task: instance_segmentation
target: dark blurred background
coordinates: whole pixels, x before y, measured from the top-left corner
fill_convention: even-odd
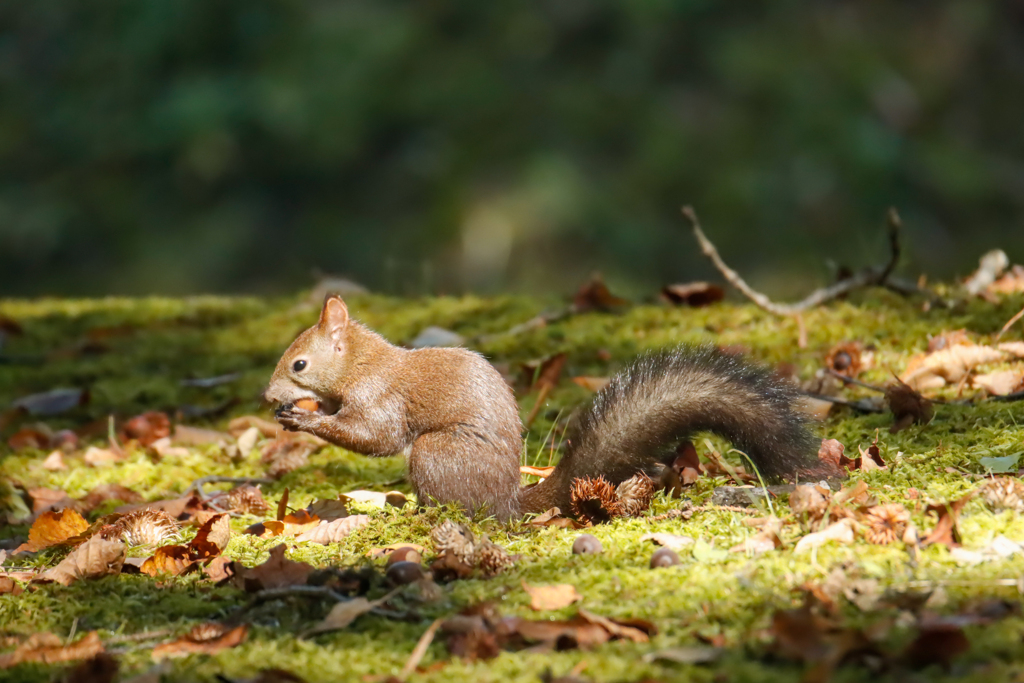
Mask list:
[[[905,272],[944,277],[972,271],[982,251],[1002,246],[1017,263],[1024,258],[1024,2],[784,0],[739,4],[704,1],[474,0],[34,0],[0,6],[0,295],[286,291],[311,284],[313,270],[347,275],[375,290],[401,294],[471,291],[567,291],[595,269],[626,293],[713,274],[696,250],[678,206],[692,202],[726,258],[773,294],[785,294],[828,277],[830,267],[881,262],[885,258],[884,210],[895,204],[906,222]]]

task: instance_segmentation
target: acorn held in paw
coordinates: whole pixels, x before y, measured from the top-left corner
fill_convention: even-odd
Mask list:
[[[650,561],[650,569],[672,566],[681,564],[681,560],[678,554],[670,548],[662,547],[653,554]]]
[[[588,534],[582,534],[574,541],[572,549],[573,554],[581,555],[582,554],[599,554],[603,552],[603,547],[601,543],[595,536]]]
[[[306,398],[302,398],[295,401],[293,405],[299,409],[311,412],[317,412],[321,406],[319,402],[313,399]]]

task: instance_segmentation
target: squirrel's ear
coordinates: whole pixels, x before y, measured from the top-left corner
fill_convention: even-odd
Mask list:
[[[324,333],[330,336],[337,346],[340,341],[349,322],[349,314],[346,305],[341,298],[336,295],[328,295],[325,299],[319,322],[319,326]]]

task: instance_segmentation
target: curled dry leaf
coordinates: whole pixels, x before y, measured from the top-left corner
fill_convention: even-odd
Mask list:
[[[591,311],[611,311],[629,305],[629,301],[612,294],[599,273],[594,273],[588,282],[581,286],[574,296],[572,306],[575,312],[580,313]]]
[[[819,518],[823,515],[829,504],[829,491],[817,485],[797,485],[789,496],[789,505],[795,514],[808,516],[812,518]]]
[[[983,389],[990,395],[997,396],[1004,396],[1024,389],[1024,369],[1015,368],[977,375],[971,378],[971,382],[973,386]]]
[[[306,513],[312,518],[316,518],[324,522],[328,522],[350,516],[346,500],[334,499],[317,499],[305,508]]]
[[[746,539],[741,543],[731,548],[728,552],[757,554],[773,550],[782,546],[782,541],[779,535],[782,524],[778,518],[770,517],[758,533]]]
[[[821,531],[806,535],[797,542],[794,551],[800,553],[825,544],[831,540],[842,544],[851,544],[854,540],[853,519],[843,519],[832,524]]]
[[[1007,352],[995,348],[971,343],[958,343],[922,356],[916,356],[909,361],[907,369],[899,379],[914,389],[920,391],[940,388],[949,383],[955,384],[963,379],[978,366],[1006,360]]]
[[[917,391],[908,385],[898,380],[886,388],[885,397],[894,416],[894,423],[890,428],[890,433],[896,433],[915,423],[920,424],[928,424],[934,415],[933,403],[924,397]]]
[[[329,522],[321,522],[317,525],[303,532],[296,537],[296,541],[310,541],[326,545],[327,544],[340,541],[356,530],[368,524],[370,520],[367,515],[352,515],[347,517],[335,519]]]
[[[11,653],[0,655],[0,669],[7,669],[22,663],[33,662],[52,664],[92,658],[105,651],[97,631],[91,631],[75,642],[65,645],[63,639],[51,633],[38,633],[31,636]]]
[[[686,305],[692,307],[703,307],[723,300],[725,296],[725,290],[722,286],[703,281],[695,281],[695,282],[665,285],[661,291],[661,298],[672,305]]]
[[[961,542],[957,523],[959,512],[973,496],[975,492],[972,492],[958,499],[944,503],[930,505],[925,509],[929,513],[936,514],[938,518],[936,525],[926,538],[921,540],[921,545],[926,546],[938,543],[946,546],[951,549],[959,546]]]
[[[304,633],[305,637],[325,632],[343,629],[347,627],[360,616],[369,612],[381,604],[381,601],[370,601],[364,597],[359,596],[346,601],[335,604],[327,615],[322,621]]]
[[[38,517],[30,528],[27,542],[16,549],[14,553],[25,552],[36,552],[41,549],[64,544],[75,538],[89,528],[88,523],[76,510],[69,508],[58,511],[51,511],[45,512]]]
[[[260,489],[250,484],[244,484],[224,493],[223,499],[231,509],[241,513],[250,514],[265,514],[272,509],[270,505],[264,498]]]
[[[598,392],[605,388],[612,381],[607,377],[583,376],[577,376],[572,378],[572,381],[579,386],[592,392]]]
[[[58,449],[51,452],[43,462],[42,467],[49,471],[62,471],[68,469],[68,466],[64,463],[62,451]]]
[[[823,439],[819,448],[818,457],[819,461],[835,471],[840,472],[845,468],[845,462],[849,461],[844,455],[845,447],[842,443],[835,439]]]
[[[75,549],[61,563],[37,576],[37,581],[53,581],[66,586],[80,579],[91,579],[119,573],[125,558],[126,548],[125,544],[119,540],[107,540],[96,534]]]
[[[570,528],[575,529],[583,528],[585,525],[571,518],[561,516],[560,508],[554,507],[538,515],[526,523],[527,526],[540,527]]]
[[[120,501],[126,503],[137,503],[142,501],[142,496],[128,488],[116,483],[110,483],[97,486],[84,496],[79,501],[85,511],[91,511],[103,504],[109,501]]]
[[[261,590],[296,585],[305,585],[309,574],[313,571],[313,567],[303,562],[294,561],[285,557],[286,547],[283,543],[270,549],[270,556],[266,562],[255,567],[247,568],[236,562],[231,566],[234,572],[233,583],[238,587],[250,592],[257,592]]]
[[[221,513],[213,516],[201,526],[196,535],[189,544],[189,548],[197,559],[212,557],[220,554],[229,543],[231,535],[229,514]]]
[[[152,651],[152,658],[157,661],[167,658],[185,656],[192,654],[214,654],[222,650],[234,647],[245,641],[248,631],[248,625],[244,624],[232,628],[216,623],[199,624],[177,640],[159,645]]]
[[[134,439],[144,446],[148,446],[162,438],[169,437],[171,433],[171,426],[170,419],[166,413],[155,411],[151,411],[136,416],[128,420],[121,428],[119,435],[123,441]]]
[[[153,555],[145,560],[139,570],[143,574],[154,577],[165,575],[170,576],[179,576],[196,567],[196,560],[187,546],[177,545],[170,545],[158,548]]]

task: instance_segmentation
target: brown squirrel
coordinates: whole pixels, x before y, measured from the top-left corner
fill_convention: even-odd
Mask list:
[[[753,460],[761,474],[770,478],[819,470],[814,455],[816,444],[800,416],[792,410],[793,389],[774,380],[768,372],[710,347],[681,347],[669,352],[644,356],[616,376],[572,422],[563,457],[551,475],[533,487],[520,488],[521,421],[513,393],[500,374],[479,354],[459,347],[410,350],[395,346],[351,318],[341,297],[327,296],[318,323],[301,333],[280,359],[265,394],[266,400],[282,404],[275,416],[287,430],[308,432],[355,452],[371,456],[408,455],[408,477],[421,503],[457,502],[471,511],[484,507],[501,520],[554,507],[569,511],[571,483],[577,478],[602,476],[613,484],[662,465],[674,444],[692,432],[709,431],[724,436]]]

